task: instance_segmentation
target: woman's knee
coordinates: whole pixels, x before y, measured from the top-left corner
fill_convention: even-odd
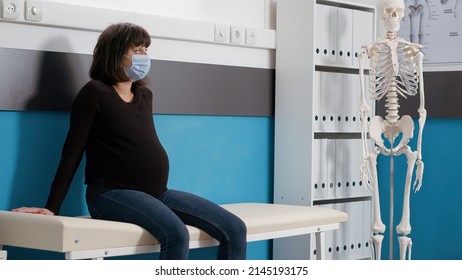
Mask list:
[[[232,214],[231,214],[230,218],[226,220],[227,225],[226,226],[226,234],[231,237],[235,239],[240,240],[245,242],[247,233],[247,228],[245,223],[238,217]]]
[[[179,246],[189,246],[189,232],[184,224],[180,221],[172,221],[168,226],[164,226],[159,230],[158,228],[155,232],[151,232],[159,241],[162,244],[173,244]]]
[[[184,230],[176,228],[177,229],[170,229],[164,232],[161,237],[157,237],[160,243],[161,247],[161,254],[160,259],[168,260],[169,259],[176,259],[178,260],[183,259],[187,259],[189,250],[189,231],[184,226]]]
[[[175,244],[181,244],[184,246],[189,247],[190,236],[186,226],[183,225],[183,226],[178,229],[174,229],[176,230],[170,232],[169,235],[170,239],[173,239]]]
[[[246,259],[247,235],[247,228],[244,222],[238,217],[234,216],[233,218],[229,220],[224,233],[226,237],[226,241],[221,241],[220,244],[221,250],[218,255],[218,259],[237,259],[241,260]]]

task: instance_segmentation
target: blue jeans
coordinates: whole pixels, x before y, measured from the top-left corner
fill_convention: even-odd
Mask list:
[[[88,202],[88,208],[92,218],[132,223],[141,226],[151,233],[160,243],[161,247],[160,254],[160,259],[164,260],[173,259],[187,259],[189,250],[189,234],[185,224],[194,226],[203,230],[219,242],[219,246],[217,259],[246,259],[246,227],[241,219],[218,205],[196,195],[176,190],[168,190],[158,198],[152,196],[143,192],[129,189],[113,189],[97,196]]]

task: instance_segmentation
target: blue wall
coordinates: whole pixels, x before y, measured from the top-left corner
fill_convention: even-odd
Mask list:
[[[163,115],[154,115],[159,136],[169,155],[171,167],[169,183],[169,187],[189,191],[221,204],[240,202],[272,202],[273,152],[273,119],[266,117],[250,117]],[[61,148],[67,132],[69,117],[68,112],[18,112],[0,111],[0,145],[1,149],[0,166],[0,210],[6,210],[22,206],[43,206],[48,195],[49,187],[60,157]],[[84,200],[83,163],[78,170],[61,212],[62,215],[88,215]],[[63,255],[32,250],[6,247],[9,259],[60,259]],[[248,259],[268,259],[271,254],[270,241],[249,243]],[[216,248],[191,250],[190,259],[215,259]],[[157,258],[156,255],[141,255],[136,258]]]
[[[460,215],[462,211],[462,173],[460,169],[462,152],[460,148],[462,133],[462,119],[428,119],[424,129],[423,144],[423,160],[425,164],[422,189],[418,193],[411,192],[411,219],[412,231],[409,237],[413,239],[412,255],[413,259],[435,260],[462,259],[462,219]],[[403,154],[402,156],[395,158],[395,188],[394,227],[389,226],[389,180],[390,162],[388,157],[379,156],[379,183],[382,188],[380,193],[383,207],[382,213],[384,222],[387,226],[383,248],[383,258],[389,259],[389,243],[388,238],[389,230],[395,230],[395,226],[399,223],[402,210],[402,204],[403,188],[407,163]],[[394,233],[394,258],[399,259],[399,250],[396,239],[397,235]],[[415,147],[416,136],[410,146]]]
[[[171,165],[170,187],[190,191],[208,198],[218,203],[249,202],[272,202],[273,152],[273,119],[264,117],[232,117],[210,116],[154,115],[159,135],[170,157]],[[459,170],[461,154],[459,147],[462,135],[462,119],[428,119],[424,130],[423,153],[425,168],[423,186],[419,193],[411,193],[411,216],[413,247],[413,259],[462,259],[462,223],[459,217],[462,212],[462,175]],[[12,112],[0,111],[0,209],[5,210],[24,205],[43,206],[60,156],[61,147],[67,131],[69,114],[60,112]],[[399,222],[401,213],[403,185],[406,167],[404,156],[395,158],[395,225],[391,228],[388,223],[389,219],[389,157],[379,156],[379,167],[383,220],[387,227],[383,249],[383,258],[388,260],[388,233]],[[83,171],[82,166],[78,171],[62,211],[62,215],[78,215],[87,214],[84,198]],[[63,258],[60,254],[41,252],[27,249],[7,248],[9,259],[48,259]],[[249,259],[268,259],[271,254],[270,242],[250,242],[248,253]],[[213,259],[216,252],[215,248],[191,250],[191,259]],[[156,255],[141,255],[136,258],[156,258]],[[396,260],[399,249],[395,243],[394,250]],[[415,138],[411,144],[415,148]]]

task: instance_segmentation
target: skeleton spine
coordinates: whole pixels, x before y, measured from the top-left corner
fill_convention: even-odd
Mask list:
[[[387,121],[391,124],[395,124],[398,122],[399,118],[399,112],[398,107],[399,109],[398,97],[397,90],[398,92],[396,77],[393,77],[393,78],[389,87],[389,91],[386,96],[386,103],[385,105],[387,114],[385,117]]]

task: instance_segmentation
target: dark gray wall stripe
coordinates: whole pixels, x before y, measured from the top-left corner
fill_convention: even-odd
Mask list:
[[[153,106],[156,113],[169,114],[233,115],[244,116],[274,116],[274,70],[254,68],[193,63],[153,60],[150,75],[150,87],[154,94],[154,102]],[[68,111],[77,92],[88,80],[88,72],[91,62],[91,55],[15,49],[0,48],[0,110],[29,110],[52,111]]]
[[[153,106],[156,113],[171,114],[238,115],[247,116],[274,116],[274,70],[244,67],[153,60],[150,76],[151,85],[155,98]],[[0,110],[26,110],[65,111],[69,110],[75,95],[88,78],[88,72],[91,62],[91,55],[0,48]],[[426,106],[429,118],[462,118],[462,71],[452,71],[450,72],[424,72]],[[419,98],[417,97],[400,98],[400,115],[418,116],[416,112],[419,105]],[[385,115],[384,99],[377,104],[377,114]]]
[[[163,61],[153,61],[153,69],[150,73],[151,87],[158,100],[154,106],[156,112],[163,113],[172,113],[173,109],[176,113],[191,114],[233,115],[274,116],[274,70],[231,66]]]
[[[427,112],[427,117],[432,118],[462,118],[462,71],[451,71],[447,72],[424,72],[425,105]],[[417,110],[420,104],[420,100],[419,96],[405,98],[400,97],[399,101],[400,105],[399,112],[399,116],[408,115],[415,117],[418,116]],[[377,113],[381,115],[385,115],[385,97],[377,105]]]

